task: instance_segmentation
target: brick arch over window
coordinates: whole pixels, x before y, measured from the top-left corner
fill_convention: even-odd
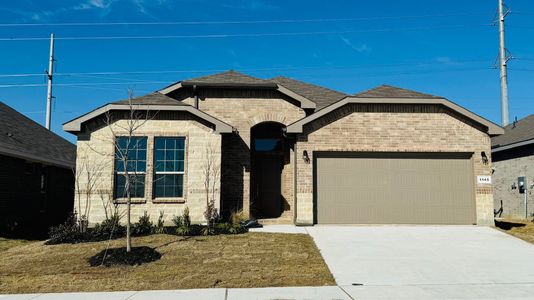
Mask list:
[[[273,113],[268,113],[260,114],[255,116],[251,119],[249,120],[249,124],[251,128],[261,123],[268,122],[275,122],[287,125],[293,122],[281,114],[272,112]]]

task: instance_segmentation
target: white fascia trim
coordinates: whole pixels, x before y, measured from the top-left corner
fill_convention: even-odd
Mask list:
[[[347,97],[331,105],[324,108],[313,114],[287,126],[287,133],[301,133],[304,125],[325,115],[349,103],[368,104],[431,104],[442,105],[476,122],[487,127],[488,129],[487,133],[492,136],[499,135],[504,133],[504,129],[498,125],[486,119],[481,117],[458,105],[444,98],[415,99],[409,98],[371,98]]]
[[[173,106],[175,105],[133,105],[133,108],[137,110],[164,111],[183,111],[188,112],[202,119],[207,121],[215,126],[215,131],[218,133],[231,133],[235,130],[233,127],[191,106],[187,105]],[[63,125],[63,130],[70,132],[81,132],[81,124],[87,121],[105,113],[111,110],[129,110],[131,109],[130,105],[118,104],[108,104],[78,118],[68,122]]]

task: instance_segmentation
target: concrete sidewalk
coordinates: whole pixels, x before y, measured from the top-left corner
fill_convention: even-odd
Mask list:
[[[294,300],[316,299],[325,300],[372,300],[379,299],[406,300],[431,299],[446,300],[457,299],[461,300],[474,299],[504,300],[508,299],[521,300],[533,299],[534,291],[534,284],[467,284],[465,285],[426,285],[384,286],[335,286],[313,287],[281,287],[267,288],[227,289],[223,288],[182,290],[106,292],[84,293],[23,294],[17,295],[0,295],[0,300],[116,300],[238,300],[273,300],[277,299]]]
[[[17,295],[0,295],[0,300],[89,300],[169,300],[173,299],[186,300],[245,300],[254,299],[258,300],[275,299],[333,299],[348,300],[352,299],[340,288],[336,286],[327,286],[323,287],[290,287],[276,288],[230,289],[221,288],[209,289],[176,290],[156,291],[138,291],[116,292],[76,293],[25,294]]]

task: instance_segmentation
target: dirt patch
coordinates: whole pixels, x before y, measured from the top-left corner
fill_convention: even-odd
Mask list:
[[[534,243],[534,223],[530,221],[522,220],[496,220],[495,223],[496,228],[502,231],[519,238],[531,243]]]

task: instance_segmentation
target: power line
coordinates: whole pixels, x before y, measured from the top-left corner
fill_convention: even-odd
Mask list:
[[[413,75],[435,73],[458,72],[464,72],[482,70],[493,70],[493,68],[487,67],[483,68],[477,67],[473,67],[469,68],[454,69],[444,70],[418,70],[402,72],[384,72],[362,73],[356,74],[359,76],[365,76],[369,77],[378,76],[388,76],[409,75]],[[95,82],[73,83],[58,83],[54,86],[90,86],[113,85],[124,85],[147,84],[170,84],[176,81],[135,81],[131,82]],[[23,87],[39,87],[46,86],[46,84],[38,83],[23,83],[21,84],[6,84],[0,85],[0,88]],[[310,77],[309,75],[304,77]]]
[[[442,66],[472,63],[487,63],[491,61],[491,59],[479,59],[477,60],[463,60],[451,61],[450,63],[436,62],[407,62],[387,64],[367,64],[348,66],[312,66],[290,67],[253,68],[248,68],[236,69],[237,71],[248,72],[275,71],[308,70],[322,70],[353,69],[375,67],[420,66],[425,66],[438,65]],[[75,72],[55,73],[54,76],[78,76],[83,77],[92,75],[96,78],[115,79],[111,77],[96,77],[96,75],[131,75],[154,74],[168,74],[191,73],[211,73],[227,71],[229,68],[216,68],[218,69],[188,70],[167,70],[145,71],[118,71],[96,72]],[[0,74],[0,78],[19,77],[29,77],[42,76],[45,74],[39,73],[22,73],[18,74]],[[117,80],[123,80],[123,78]]]
[[[364,30],[327,31],[295,32],[265,33],[253,33],[231,34],[217,34],[195,35],[172,35],[150,36],[86,36],[56,37],[55,40],[117,40],[140,39],[179,39],[202,38],[218,38],[255,37],[284,36],[296,36],[319,35],[346,34],[362,33],[383,32],[408,31],[429,30],[454,29],[467,28],[491,27],[491,24],[473,24],[471,25],[461,25],[439,26],[430,27],[428,26],[419,27],[397,28],[374,29]],[[34,41],[49,40],[49,37],[19,37],[7,38],[0,38],[0,41]]]
[[[212,25],[235,24],[265,24],[288,23],[312,23],[335,22],[343,22],[360,21],[375,20],[398,19],[411,19],[424,18],[447,17],[461,16],[480,15],[486,15],[491,12],[475,12],[473,13],[436,14],[420,15],[394,16],[362,17],[363,18],[337,18],[315,19],[293,19],[271,20],[253,20],[231,21],[179,21],[157,22],[81,22],[59,23],[6,23],[0,24],[0,27],[25,27],[48,26],[52,26],[56,27],[63,26],[121,26],[125,25],[140,26],[176,25]]]
[[[139,84],[169,84],[174,82],[172,81],[136,81],[132,82],[118,82],[120,83],[112,82],[90,83],[55,83],[54,86],[89,86],[96,85],[94,86],[105,85],[117,85],[132,84],[130,85]],[[0,84],[0,88],[21,87],[42,87],[48,85],[44,83],[29,83],[27,84]]]

